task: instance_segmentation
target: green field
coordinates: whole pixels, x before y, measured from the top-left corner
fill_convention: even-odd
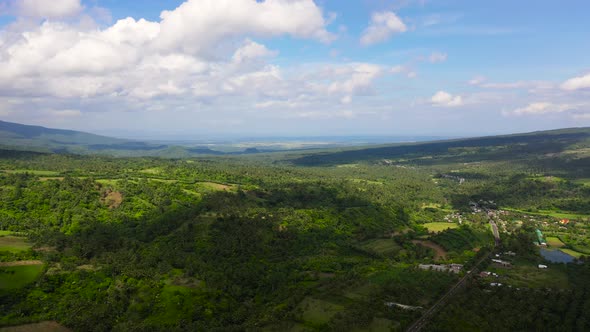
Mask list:
[[[344,307],[330,302],[309,297],[304,299],[300,305],[300,307],[303,311],[302,319],[307,323],[317,326],[318,325],[322,325],[328,323],[333,316],[344,309]]]
[[[392,239],[374,239],[363,243],[362,247],[367,250],[369,250],[382,255],[391,255],[397,253],[402,248]]]
[[[43,264],[37,265],[16,266],[6,267],[0,267],[0,289],[10,289],[19,288],[23,287],[32,282],[36,280],[41,273],[43,269]]]
[[[26,240],[26,238],[7,235],[3,236],[0,236],[0,251],[18,252],[27,250],[32,247]]]
[[[431,223],[426,223],[421,226],[423,226],[427,228],[429,232],[433,232],[436,233],[441,232],[447,229],[452,229],[457,228],[460,226],[454,223],[444,222],[433,222]]]
[[[557,237],[546,237],[547,244],[552,247],[555,247],[560,248],[565,246],[565,244]]]
[[[585,219],[589,219],[590,215],[578,214],[564,212],[560,212],[547,210],[538,210],[537,212],[533,212],[522,210],[511,208],[507,208],[503,207],[502,209],[508,211],[516,212],[529,215],[546,216],[555,217],[553,218],[563,219],[563,218],[576,220]]]
[[[571,249],[562,248],[561,251],[570,255],[576,258],[579,258],[585,255],[585,254],[575,251]],[[588,256],[587,254],[586,256]]]
[[[489,271],[495,272],[500,275],[500,279],[490,278],[486,279],[486,281],[493,282],[500,282],[514,287],[533,288],[553,288],[558,289],[569,288],[568,276],[559,265],[552,265],[547,269],[539,269],[538,266],[531,263],[516,263],[511,269],[489,267]]]

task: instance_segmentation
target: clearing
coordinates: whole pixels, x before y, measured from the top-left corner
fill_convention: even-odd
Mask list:
[[[344,307],[333,303],[322,300],[316,299],[311,297],[307,297],[301,302],[300,307],[303,311],[302,318],[304,321],[313,325],[322,325],[328,323],[333,316],[344,309]]]
[[[557,237],[546,237],[547,244],[552,247],[560,248],[565,246],[565,244]]]
[[[585,254],[575,251],[571,249],[568,249],[562,248],[559,250],[574,257],[579,259],[581,257],[585,255]],[[588,256],[587,254],[586,256]]]
[[[435,252],[435,260],[438,260],[445,259],[447,253],[445,249],[441,246],[431,241],[427,240],[412,240],[412,243],[426,247],[433,249]]]
[[[71,330],[61,325],[57,322],[53,321],[46,321],[42,322],[9,327],[0,328],[0,332],[70,332]]]
[[[395,254],[401,250],[401,247],[392,239],[374,239],[366,242],[362,244],[362,247],[367,250],[369,250],[381,255],[385,255],[389,256]]]
[[[199,182],[198,181],[197,186],[203,189],[217,191],[228,191],[233,189],[233,187],[229,185],[222,184],[213,182]]]
[[[21,266],[38,265],[42,265],[43,263],[42,261],[38,260],[24,260],[22,261],[4,262],[0,262],[0,267],[6,267]]]
[[[515,261],[512,268],[508,269],[490,266],[489,271],[499,273],[501,282],[514,287],[533,288],[549,288],[560,289],[569,288],[569,283],[567,274],[564,271],[565,267],[559,266],[562,264],[549,264],[549,269],[539,269],[535,263]],[[496,279],[490,279],[490,282],[495,282]]]
[[[0,270],[0,289],[11,289],[20,288],[25,286],[35,281],[43,270],[43,264],[38,264],[34,265],[28,265],[14,266],[2,267]]]
[[[457,228],[459,227],[458,225],[454,223],[444,222],[433,222],[431,223],[426,223],[421,226],[423,226],[427,228],[429,232],[434,233],[436,233],[444,231],[444,230]]]
[[[27,238],[8,235],[0,236],[0,251],[18,252],[25,251],[31,248],[31,244],[26,241]]]
[[[108,190],[103,194],[102,202],[106,205],[111,209],[112,209],[116,208],[120,206],[123,200],[123,196],[120,192],[116,191]]]

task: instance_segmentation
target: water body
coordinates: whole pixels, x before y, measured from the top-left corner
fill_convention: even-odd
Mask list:
[[[541,256],[547,260],[553,263],[570,263],[574,262],[575,258],[575,257],[572,256],[559,250],[549,250],[541,247],[540,252]]]

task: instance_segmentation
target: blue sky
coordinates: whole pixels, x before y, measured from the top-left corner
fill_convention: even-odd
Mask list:
[[[192,0],[186,1],[56,0],[0,0],[0,118],[5,120],[118,135],[184,137],[228,136],[441,135],[482,135],[590,125],[590,1],[568,1],[350,0]]]

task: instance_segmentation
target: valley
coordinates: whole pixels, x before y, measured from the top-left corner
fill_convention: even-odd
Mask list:
[[[488,311],[472,309],[483,294],[501,308],[523,303],[519,293],[541,292],[549,299],[559,296],[562,302],[537,300],[539,304],[566,317],[585,314],[578,310],[589,302],[575,294],[586,290],[589,218],[589,188],[577,180],[588,177],[587,156],[575,149],[588,144],[587,129],[581,129],[562,141],[551,132],[520,136],[512,148],[501,138],[484,140],[502,145],[501,149],[486,142],[485,152],[469,152],[468,162],[461,144],[474,146],[473,140],[453,141],[446,149],[429,150],[433,143],[411,144],[408,155],[382,151],[376,160],[372,149],[356,150],[354,159],[333,163],[330,150],[308,153],[297,152],[243,156],[211,156],[185,159],[131,158],[3,151],[0,161],[0,268],[1,326],[54,321],[74,330],[126,330],[131,326],[140,330],[249,329],[307,331],[354,329],[376,331],[405,330],[424,315],[422,330],[489,329],[511,329],[535,317],[487,316]],[[574,258],[570,264],[546,261],[540,250],[557,250]],[[445,298],[444,306],[435,305],[460,280],[461,287]],[[511,161],[504,156],[511,149],[518,149],[520,157]],[[459,319],[468,308],[477,321]],[[500,240],[496,246],[491,224],[497,225]],[[319,165],[300,165],[301,158],[316,160]],[[459,263],[457,273],[438,270]],[[548,158],[547,149],[568,151]],[[573,324],[578,318],[558,324]]]

